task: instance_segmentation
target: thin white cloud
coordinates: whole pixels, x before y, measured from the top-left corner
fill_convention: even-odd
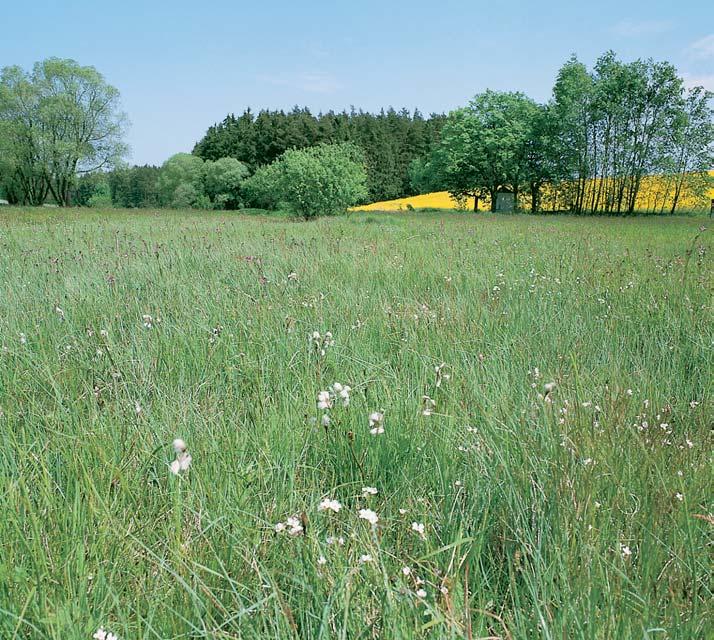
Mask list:
[[[674,26],[671,21],[657,20],[644,20],[640,21],[626,20],[622,20],[615,24],[610,28],[611,32],[619,36],[628,38],[661,34],[671,30]]]
[[[282,86],[307,92],[328,94],[333,93],[342,88],[342,84],[335,78],[331,75],[323,72],[300,72],[296,73],[284,73],[260,76],[261,80],[278,86]]]
[[[701,86],[710,91],[714,92],[714,74],[695,74],[684,72],[681,74],[685,87],[689,89],[697,86]]]
[[[714,58],[714,33],[712,33],[699,39],[692,43],[687,48],[687,52],[690,57],[697,59],[710,59]]]

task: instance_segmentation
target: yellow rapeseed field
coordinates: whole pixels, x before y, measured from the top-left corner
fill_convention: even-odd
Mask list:
[[[461,200],[454,199],[447,191],[440,191],[420,195],[380,202],[355,207],[354,210],[367,211],[402,211],[411,208],[417,209],[430,208],[461,210],[471,210],[473,206],[473,199]],[[644,178],[638,195],[636,209],[649,211],[663,209],[667,211],[671,204],[674,189],[672,179],[664,176],[649,176]],[[709,210],[710,200],[714,198],[714,188],[710,188],[706,194],[696,194],[690,189],[684,189],[679,198],[678,210]],[[490,199],[486,197],[479,200],[479,210],[486,210],[490,209]],[[547,203],[552,194],[545,189],[543,195],[543,201]],[[588,191],[599,186],[599,181],[591,180]],[[529,203],[525,199],[521,201],[521,206],[527,207]],[[708,173],[714,178],[714,169]]]

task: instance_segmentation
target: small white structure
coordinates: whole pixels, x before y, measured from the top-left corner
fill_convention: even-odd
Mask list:
[[[515,208],[515,194],[510,190],[505,188],[498,191],[496,195],[496,202],[495,211],[497,212],[512,213]]]
[[[0,199],[0,206],[6,205],[5,206],[9,205],[9,203],[8,201],[4,199]]]

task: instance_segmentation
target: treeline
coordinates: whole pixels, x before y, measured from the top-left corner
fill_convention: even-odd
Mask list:
[[[295,107],[291,112],[262,110],[256,115],[249,109],[239,116],[229,115],[220,123],[210,127],[205,135],[194,147],[193,153],[208,161],[230,156],[244,163],[252,173],[259,167],[270,164],[289,149],[300,149],[322,144],[351,143],[360,148],[364,155],[367,173],[367,191],[369,201],[397,198],[415,194],[408,167],[416,159],[427,155],[439,142],[441,129],[446,119],[446,115],[432,114],[426,118],[418,111],[388,109],[375,114],[354,110],[337,113],[331,111],[314,115],[306,108]]]
[[[92,67],[80,67],[75,61],[51,59],[37,64],[29,74],[16,67],[5,67],[0,78],[0,195],[12,203],[38,205],[50,200],[62,205],[223,209],[287,207],[303,217],[330,193],[344,206],[444,190],[463,200],[473,198],[474,209],[486,200],[495,211],[501,203],[514,201],[519,209],[630,214],[646,199],[651,211],[674,213],[693,193],[703,205],[712,182],[706,171],[714,166],[714,127],[713,94],[700,87],[687,89],[671,63],[640,59],[626,64],[608,51],[589,69],[573,56],[559,71],[550,100],[542,105],[520,92],[487,91],[477,95],[464,107],[443,115],[388,109],[376,114],[356,110],[314,114],[299,106],[288,112],[263,110],[255,114],[249,109],[210,127],[191,153],[176,154],[159,167],[122,165],[124,116],[118,110],[118,93]],[[659,175],[664,189],[651,200],[640,197],[646,176]],[[328,183],[321,194],[307,195],[307,185],[317,188]],[[287,176],[299,177],[300,189],[289,188]],[[315,153],[286,155],[315,148]],[[341,178],[347,186],[342,192],[338,185]]]
[[[488,197],[494,210],[501,192],[513,194],[517,203],[526,197],[532,212],[545,209],[623,214],[634,212],[645,176],[660,175],[670,191],[658,201],[659,211],[676,212],[683,191],[705,193],[710,180],[706,171],[714,166],[714,129],[713,94],[700,87],[687,90],[672,64],[643,59],[624,64],[610,51],[599,58],[591,71],[573,56],[560,70],[554,87],[552,99],[546,104],[538,104],[520,92],[487,92],[478,95],[465,107],[451,112],[442,130],[441,142],[427,157],[414,163],[411,173],[416,186],[426,190],[446,189],[459,198],[473,197],[477,208],[479,198]]]

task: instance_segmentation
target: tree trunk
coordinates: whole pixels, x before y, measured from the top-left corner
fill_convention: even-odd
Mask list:
[[[539,190],[539,186],[532,183],[531,188],[531,211],[534,215],[538,211]]]
[[[476,195],[474,197],[474,206],[473,210],[474,212],[478,212],[479,210],[479,197],[480,196]]]

